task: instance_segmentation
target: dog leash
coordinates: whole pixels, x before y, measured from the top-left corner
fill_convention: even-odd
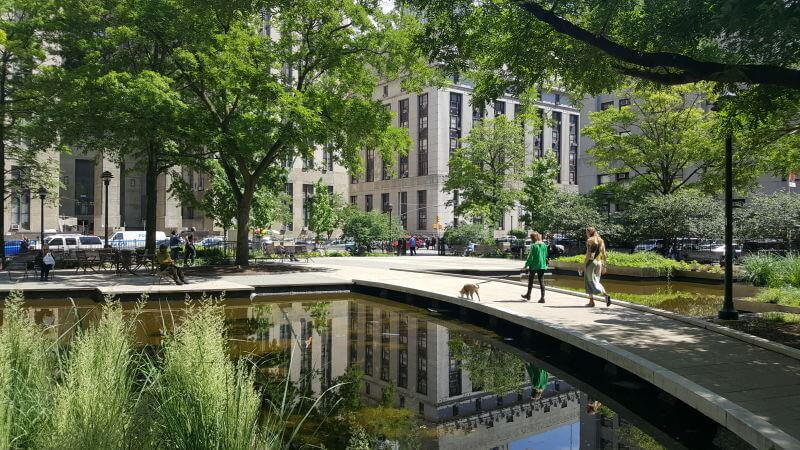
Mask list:
[[[514,274],[510,274],[502,277],[489,280],[481,281],[473,284],[478,285],[494,281],[505,279],[515,275]]]

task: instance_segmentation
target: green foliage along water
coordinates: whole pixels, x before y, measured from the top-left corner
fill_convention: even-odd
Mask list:
[[[701,270],[719,272],[719,268],[700,264],[674,260],[653,252],[642,252],[626,253],[611,251],[607,251],[607,263],[609,267],[622,267],[652,269],[657,270],[661,275],[670,276],[675,270],[697,271]],[[554,261],[562,262],[577,263],[583,264],[584,260],[584,254],[558,258]]]

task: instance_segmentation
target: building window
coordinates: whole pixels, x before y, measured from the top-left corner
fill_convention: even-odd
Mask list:
[[[472,107],[472,114],[473,122],[474,124],[481,121],[482,120],[486,117],[486,112],[484,104],[479,106],[475,105],[473,106]]]
[[[314,184],[303,184],[303,207],[304,227],[308,227],[310,220],[310,214],[311,210],[310,206],[311,200],[314,194]]]
[[[357,175],[353,174],[351,174],[350,179],[350,183],[353,184],[358,184],[358,179]]]
[[[408,316],[402,315],[399,319],[399,330],[398,334],[399,352],[399,362],[398,387],[403,388],[408,388]],[[402,402],[402,396],[401,398],[401,404]]]
[[[428,175],[428,94],[422,94],[418,96],[418,176],[423,176]]]
[[[428,370],[427,363],[427,341],[428,337],[427,328],[427,322],[419,320],[417,330],[417,392],[424,395],[427,395],[427,374]]]
[[[390,180],[391,178],[391,168],[389,162],[384,159],[383,161],[382,159],[382,170],[381,179],[384,180]]]
[[[333,171],[334,158],[333,157],[333,151],[329,149],[325,149],[323,152],[323,171]]]
[[[418,230],[426,230],[427,226],[427,191],[423,190],[418,191]]]
[[[461,361],[453,357],[452,352],[449,356],[449,394],[451,397],[461,395],[462,393],[462,380]]]
[[[408,202],[407,204],[408,199],[407,192],[399,192],[399,202],[400,211],[399,209],[401,223],[404,230],[408,228],[407,220],[408,214]]]
[[[533,147],[534,153],[537,158],[540,158],[544,156],[543,141],[544,143],[544,112],[542,109],[538,109],[539,122],[539,132],[534,136]]]
[[[389,313],[386,311],[381,311],[381,357],[380,378],[384,381],[390,381],[390,344],[389,340],[390,332],[390,326]]]
[[[559,94],[555,94],[554,97],[554,103],[557,105],[561,103],[561,95]]]
[[[382,193],[381,196],[381,209],[383,213],[387,213],[390,201],[389,197],[390,193]]]
[[[373,209],[373,195],[369,194],[365,196],[365,211],[370,213]]]
[[[350,196],[350,204],[354,206],[357,206],[357,196],[353,195],[354,196]]]
[[[398,159],[398,166],[399,178],[409,178],[409,159],[407,155],[400,155]]]
[[[603,111],[608,110],[606,109],[613,108],[614,106],[614,102],[613,100],[611,101],[602,102],[600,105],[600,110]]]
[[[462,103],[463,98],[462,94],[450,92],[449,113],[449,155],[452,155],[455,150],[460,147],[460,143],[462,126]]]
[[[389,96],[389,92],[388,85],[384,85],[383,88],[383,97],[387,97]]]
[[[293,215],[294,211],[293,210],[293,183],[285,183],[285,192],[287,195],[288,200],[286,202],[290,219],[284,226],[287,231],[293,231],[293,221],[291,220],[294,216]]]
[[[374,149],[367,149],[366,152],[366,175],[365,173],[366,178],[365,182],[374,182],[374,165],[375,159],[374,157],[375,153]]]
[[[556,177],[556,182],[561,183],[561,173],[560,169],[561,165],[561,138],[562,134],[561,130],[562,126],[562,112],[553,112],[552,115],[553,122],[552,137],[552,151],[557,161],[558,169]]]
[[[308,156],[304,156],[302,162],[303,160],[302,170],[304,171],[313,170],[314,168],[314,158],[313,154]]]
[[[578,143],[579,137],[578,133],[579,125],[579,119],[578,115],[570,115],[569,118],[569,184],[577,184],[577,173],[578,151]]]
[[[399,128],[409,128],[409,99],[399,100]]]
[[[455,212],[459,205],[460,201],[459,191],[455,190],[454,192],[453,190],[453,205],[454,213],[453,226],[457,228],[459,220]]]
[[[499,117],[501,115],[505,115],[506,113],[506,103],[502,101],[495,101],[494,103],[495,117]]]
[[[365,375],[373,376],[373,328],[374,324],[373,317],[373,310],[371,306],[365,306],[365,356],[364,371]]]
[[[424,404],[421,402],[419,402],[418,409],[418,411],[420,415],[424,415]]]
[[[606,184],[611,182],[612,180],[613,182],[612,175],[608,174],[598,174],[597,177],[597,184],[600,185]]]
[[[621,173],[617,173],[616,176],[616,181],[620,182],[621,181],[625,181],[629,179],[629,172],[623,172]]]
[[[631,100],[627,98],[623,98],[625,99],[619,99],[619,109],[621,109],[626,106],[630,106],[631,104]]]

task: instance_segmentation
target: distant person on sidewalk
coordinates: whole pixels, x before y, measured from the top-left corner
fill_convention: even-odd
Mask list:
[[[411,236],[409,246],[410,244],[410,255],[414,255],[418,254],[416,252],[417,239],[415,236]]]
[[[178,260],[178,256],[180,248],[181,243],[181,239],[177,234],[176,230],[172,230],[171,235],[169,241],[169,245],[171,254],[171,258],[173,261]]]
[[[24,236],[20,244],[20,248],[19,253],[27,253],[30,249],[30,242],[28,238]]]
[[[52,253],[47,244],[43,244],[42,253],[42,260],[40,264],[40,281],[49,281],[49,273],[54,267],[56,262]]]
[[[538,278],[538,282],[540,286],[541,294],[538,303],[545,303],[545,287],[543,281],[543,277],[546,269],[547,269],[548,253],[547,245],[543,242],[540,233],[533,231],[530,236],[532,241],[526,262],[523,269],[527,269],[528,273],[528,286],[526,294],[522,295],[523,300],[529,302],[532,290],[534,275]]]
[[[185,284],[185,278],[183,273],[180,268],[175,265],[166,245],[160,244],[158,253],[156,255],[156,262],[158,265],[158,270],[163,272],[171,276],[177,285]]]
[[[191,265],[194,265],[196,254],[195,242],[193,234],[196,228],[192,227],[190,232],[186,239],[184,259],[184,266],[186,266],[191,259]]]
[[[590,307],[595,307],[594,299],[594,295],[601,294],[605,296],[606,306],[610,306],[610,297],[601,283],[601,276],[605,270],[606,254],[605,243],[595,228],[590,227],[585,231],[587,236],[584,272],[585,289],[589,297],[589,303],[585,306]]]

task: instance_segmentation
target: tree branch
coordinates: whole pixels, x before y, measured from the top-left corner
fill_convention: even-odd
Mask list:
[[[679,84],[703,80],[763,84],[781,86],[795,89],[800,88],[800,70],[771,65],[747,64],[727,64],[698,60],[681,54],[666,52],[649,52],[635,49],[622,45],[603,36],[584,29],[546,9],[533,0],[511,0],[518,6],[549,25],[558,32],[591,46],[624,63],[646,68],[621,69],[636,76],[667,84]],[[675,69],[678,73],[667,72],[666,69]],[[663,69],[663,73],[651,69]]]

